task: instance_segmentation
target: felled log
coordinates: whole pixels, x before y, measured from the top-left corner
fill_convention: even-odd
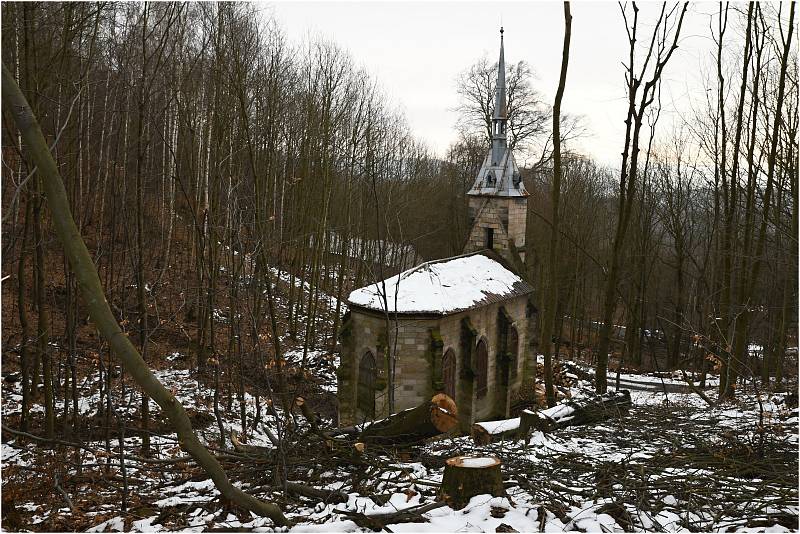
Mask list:
[[[454,401],[445,394],[441,393],[418,406],[399,412],[379,421],[374,422],[363,429],[358,437],[358,441],[368,444],[391,445],[407,445],[420,442],[424,440],[452,430],[458,425],[457,407]]]
[[[473,423],[471,430],[471,436],[474,442],[478,445],[485,445],[496,442],[514,439],[519,439],[525,436],[529,430],[534,429],[539,422],[538,417],[539,412],[533,412],[528,410],[524,410],[520,413],[520,417],[502,420]],[[523,428],[527,430],[522,431]]]
[[[326,503],[342,503],[347,502],[348,498],[347,494],[334,490],[319,489],[314,487],[293,482],[287,481],[285,484],[286,491],[290,494],[303,496]]]
[[[455,510],[463,508],[469,503],[471,498],[477,495],[488,494],[499,498],[506,495],[501,472],[501,462],[498,458],[491,456],[457,456],[447,459],[440,489],[439,497]]]
[[[335,509],[334,512],[346,516],[361,528],[368,528],[376,532],[386,529],[387,525],[402,523],[412,523],[429,522],[428,518],[422,514],[430,511],[448,505],[442,501],[435,502],[404,509],[394,512],[378,514],[366,514],[355,511]]]
[[[627,414],[631,406],[630,392],[626,389],[576,401],[572,400],[545,410],[534,412],[527,410],[523,410],[518,418],[503,420],[474,423],[470,432],[474,442],[479,445],[511,439],[520,439],[537,430],[546,432],[565,427],[593,423]]]
[[[594,423],[608,419],[620,417],[627,414],[632,405],[630,390],[620,390],[591,398],[588,402],[584,401],[579,402],[569,401],[565,405],[572,409],[571,413],[565,411],[555,414],[547,414],[555,423],[556,428]]]

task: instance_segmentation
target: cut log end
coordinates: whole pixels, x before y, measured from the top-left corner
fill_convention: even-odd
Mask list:
[[[435,428],[442,433],[446,433],[454,429],[458,424],[458,415],[457,406],[454,400],[444,393],[440,393],[431,398],[431,421]]]
[[[492,456],[456,456],[446,460],[446,465],[449,466],[472,469],[482,469],[491,468],[500,465],[501,463],[500,459]]]

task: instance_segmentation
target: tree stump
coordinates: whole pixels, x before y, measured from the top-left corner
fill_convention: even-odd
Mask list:
[[[491,456],[458,456],[447,459],[440,491],[440,498],[444,500],[454,509],[464,508],[475,495],[488,494],[497,497],[502,497],[506,495],[503,483],[501,469],[502,462],[498,458]]]

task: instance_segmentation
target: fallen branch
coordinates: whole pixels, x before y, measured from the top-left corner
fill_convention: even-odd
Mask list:
[[[54,479],[54,487],[63,497],[71,512],[75,514],[75,508],[73,502],[69,496],[60,484],[60,477],[56,472]]]
[[[423,515],[428,512],[448,505],[443,501],[437,501],[435,502],[417,506],[390,513],[368,515],[358,512],[335,509],[334,512],[344,515],[351,519],[355,524],[362,528],[368,528],[374,531],[378,531],[386,529],[386,525],[402,523],[429,522],[429,519]]]
[[[715,406],[717,404],[707,396],[701,389],[696,386],[683,369],[680,369],[683,379],[687,384],[691,390],[699,396],[711,407]]]
[[[267,447],[250,445],[241,443],[238,438],[238,433],[232,428],[230,432],[231,439],[234,449],[238,452],[249,456],[264,457],[271,457],[273,450]]]
[[[57,439],[50,439],[13,429],[7,426],[3,426],[2,431],[7,432],[13,435],[43,443],[65,446],[84,450],[98,456],[105,451],[99,451],[84,444]],[[153,465],[168,465],[189,462],[193,462],[194,458],[187,455],[170,458],[151,458],[125,454],[123,459]],[[216,460],[241,460],[240,456],[228,453],[215,455]]]

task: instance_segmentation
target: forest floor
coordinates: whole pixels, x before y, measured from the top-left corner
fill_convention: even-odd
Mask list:
[[[659,531],[782,532],[798,529],[798,410],[786,393],[760,393],[742,387],[735,401],[709,407],[698,395],[678,390],[681,381],[629,374],[621,375],[621,381],[655,385],[632,393],[633,407],[624,419],[530,435],[529,439],[476,447],[469,437],[445,438],[417,447],[397,450],[370,446],[356,455],[351,445],[332,444],[311,433],[303,417],[294,412],[288,430],[279,398],[271,405],[260,370],[244,376],[247,392],[241,400],[229,376],[215,389],[213,373],[196,373],[181,320],[182,307],[168,312],[148,360],[160,380],[183,403],[200,438],[214,450],[232,480],[245,491],[279,505],[291,522],[293,531],[363,531],[364,516],[410,509],[436,501],[445,458],[461,454],[492,454],[502,459],[507,497],[475,496],[463,510],[440,506],[406,523],[385,525],[388,531],[512,532],[517,531]],[[100,388],[98,343],[89,324],[79,334],[83,365],[79,368],[79,431],[63,420],[63,397],[56,400],[57,442],[44,440],[42,402],[33,403],[29,435],[20,435],[21,392],[12,342],[14,331],[4,331],[2,407],[2,529],[9,531],[275,531],[271,522],[224,502],[210,480],[181,450],[169,424],[151,400],[151,452],[146,457],[141,450],[140,396],[136,387],[113,366],[112,410]],[[305,370],[300,342],[282,337],[291,398],[303,394],[325,429],[334,426],[337,357],[326,351],[307,351]],[[274,481],[277,464],[287,480],[334,493],[342,503],[288,494]],[[279,321],[288,315],[285,290],[275,296]],[[230,431],[243,435],[250,452],[232,448]],[[580,381],[572,388],[574,399],[589,394],[590,384]],[[13,325],[13,312],[4,306],[4,326]],[[322,294],[323,308],[333,309],[335,300]],[[165,297],[163,307],[180,300],[178,294]],[[282,440],[280,450],[271,443],[270,433]],[[218,393],[219,419],[215,412],[214,389]],[[796,378],[784,390],[797,391]],[[276,272],[285,287],[290,277]]]
[[[636,391],[632,393],[634,406],[627,417],[594,425],[561,429],[549,434],[535,433],[526,441],[509,441],[478,447],[467,437],[445,439],[404,451],[377,449],[364,451],[361,466],[305,457],[302,450],[286,450],[288,479],[347,494],[346,502],[336,504],[303,497],[290,497],[274,488],[268,463],[255,457],[234,458],[218,451],[230,476],[246,491],[279,504],[298,531],[361,531],[349,515],[386,513],[434,502],[443,471],[441,459],[459,454],[492,454],[502,459],[508,497],[475,496],[463,511],[444,506],[420,516],[417,522],[386,525],[390,531],[510,532],[515,531],[581,531],[592,532],[657,531],[782,532],[798,529],[798,410],[786,406],[786,394],[761,395],[741,391],[735,403],[709,407],[695,394]],[[124,438],[125,462],[120,462],[120,435],[113,429],[105,436],[99,431],[79,447],[37,443],[9,433],[3,433],[3,530],[188,531],[273,531],[270,522],[222,502],[215,487],[191,462],[184,461],[174,435],[165,431],[152,437],[152,456],[140,458],[140,437],[130,428]],[[175,356],[156,374],[187,408],[204,442],[220,446],[219,431],[210,401],[214,397],[211,388],[185,367],[184,360]],[[321,353],[311,353],[309,360],[321,392],[335,390],[335,363]],[[18,382],[3,383],[3,425],[14,429],[21,399]],[[272,448],[265,429],[279,430],[273,416],[262,415],[261,425],[248,429],[248,444]],[[130,387],[127,394],[118,395],[115,410],[134,420],[141,401]],[[234,397],[221,413],[224,427],[241,433],[239,401]],[[83,399],[79,408],[83,417],[100,419],[99,391]],[[248,395],[244,402],[251,422],[255,416],[255,399]],[[298,421],[294,445],[302,444],[303,424]],[[574,393],[579,397],[588,385],[579,383]],[[151,405],[153,420],[159,422],[158,407]]]

